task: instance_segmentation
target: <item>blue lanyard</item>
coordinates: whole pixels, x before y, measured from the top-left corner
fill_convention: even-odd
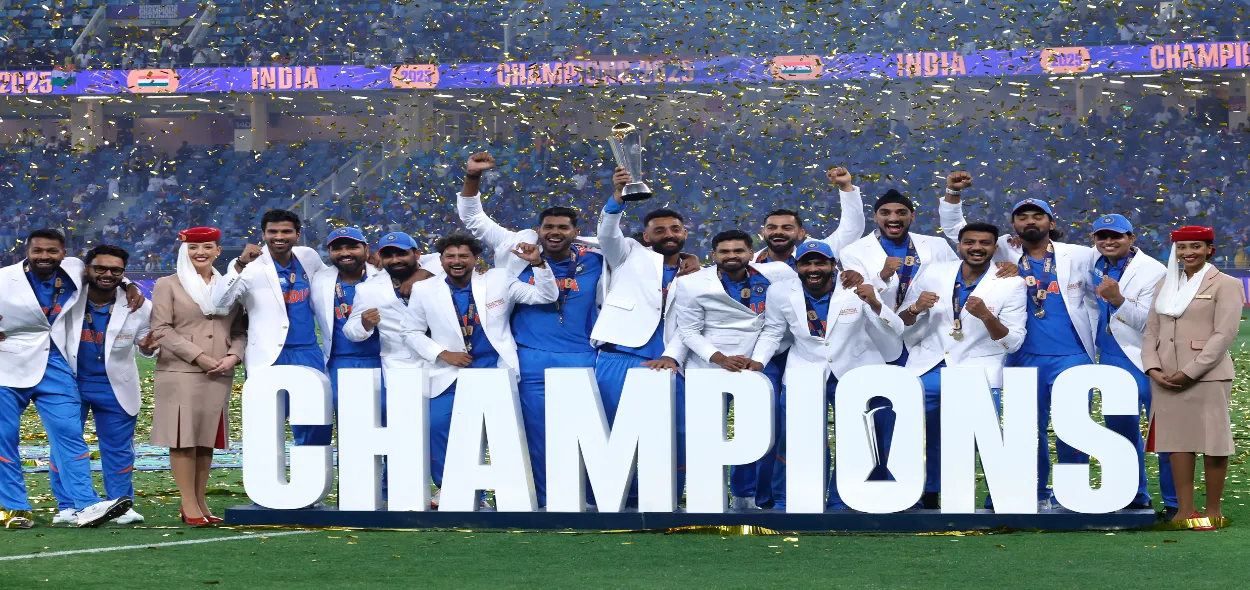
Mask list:
[[[51,301],[48,306],[43,308],[45,315],[45,319],[51,322],[52,315],[58,311],[60,298],[65,293],[66,289],[63,279],[58,269],[54,282],[54,289]],[[30,269],[29,264],[26,264],[23,269],[25,273],[30,273]]]
[[[1041,282],[1046,282],[1047,289],[1056,279],[1053,271],[1056,266],[1053,244],[1048,242],[1042,269],[1042,275],[1040,279],[1032,275],[1032,262],[1027,253],[1021,256],[1019,263],[1019,267],[1028,273],[1025,277],[1028,296],[1033,305],[1035,318],[1042,319],[1046,315],[1044,305],[1048,290],[1039,287]]]
[[[554,303],[556,308],[559,323],[563,323],[563,314],[568,295],[570,288],[569,282],[577,274],[578,260],[577,252],[575,248],[570,248],[570,259],[568,265],[568,270],[564,276],[557,276],[558,297]],[[554,270],[556,266],[553,260],[544,256],[549,266]]]
[[[462,311],[457,302],[456,298],[453,293],[452,300],[457,312],[457,318],[461,328],[462,336],[466,352],[472,352],[472,347],[471,338],[478,324],[475,303],[470,287],[467,300],[467,309]]]
[[[962,275],[962,265],[958,270],[953,289],[952,295],[953,317],[953,330],[951,334],[957,341],[963,338],[961,315],[964,305],[961,301],[960,295],[965,286]],[[983,275],[974,280],[974,285],[978,283],[984,275]]]
[[[1101,263],[1100,267],[1096,267],[1094,272],[1100,282],[1109,272],[1112,263],[1103,256],[1099,258]],[[1111,329],[1111,323],[1112,307],[1108,301],[1106,307],[1102,312],[1105,321],[1107,334],[1112,334]],[[1126,270],[1139,250],[1133,246],[1125,260],[1124,269]]]
[[[909,287],[921,264],[914,242],[909,233],[907,235],[906,254],[902,265],[898,273],[899,283],[899,287],[896,296],[895,309],[899,308],[905,299]],[[879,242],[881,238],[880,230],[873,230]]]
[[[814,333],[823,339],[826,335],[827,317],[826,313],[826,321],[821,321],[813,305],[812,300],[804,291],[804,298],[807,315],[809,333]],[[837,282],[837,271],[835,271],[831,277],[830,282],[830,292],[826,295],[830,296],[830,303],[832,303],[832,292]]]

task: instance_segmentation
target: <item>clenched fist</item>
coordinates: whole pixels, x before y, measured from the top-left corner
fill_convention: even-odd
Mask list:
[[[1118,282],[1110,276],[1104,276],[1102,281],[1099,284],[1096,289],[1098,296],[1113,306],[1118,307],[1124,303],[1124,298],[1120,290]]]
[[[362,313],[361,319],[363,327],[367,331],[373,330],[380,322],[380,311],[377,309],[368,309]]]
[[[858,285],[855,289],[856,295],[863,301],[867,303],[873,308],[875,313],[880,313],[881,304],[877,296],[876,289],[870,284],[867,283]]]
[[[262,249],[260,245],[254,244],[247,244],[242,252],[237,259],[236,266],[241,273],[242,268],[254,261],[262,254]]]
[[[961,191],[971,186],[972,182],[972,177],[967,171],[956,171],[947,176],[947,188],[954,191]]]
[[[853,187],[853,178],[847,169],[842,167],[835,167],[826,171],[826,176],[829,181],[838,186],[839,190],[843,192],[849,192]]]
[[[965,309],[969,314],[983,321],[988,320],[993,315],[982,299],[976,296],[970,296],[966,302]]]
[[[896,257],[888,257],[880,274],[881,280],[889,281],[897,272],[901,267],[904,262],[902,258]]]
[[[918,311],[924,311],[933,307],[940,299],[938,295],[933,292],[927,291],[921,293],[913,307]]]
[[[467,162],[466,167],[466,175],[475,177],[480,175],[489,170],[494,169],[496,165],[493,156],[486,152],[480,152],[472,155]]]

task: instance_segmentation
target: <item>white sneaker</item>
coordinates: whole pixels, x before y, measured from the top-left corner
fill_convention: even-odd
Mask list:
[[[139,524],[144,522],[144,517],[132,508],[126,511],[123,515],[113,520],[113,522],[123,525]]]
[[[77,526],[81,528],[98,526],[103,523],[123,515],[131,508],[132,502],[129,497],[123,497],[115,500],[107,500],[96,503],[82,510],[77,513]]]
[[[730,508],[736,510],[755,510],[759,509],[758,505],[753,497],[741,497],[733,496],[731,499]]]
[[[438,508],[440,500],[441,488],[435,491],[430,500],[430,504],[431,508]]]
[[[52,522],[54,525],[61,524],[77,524],[77,517],[78,511],[73,508],[68,508],[61,510],[53,517]]]

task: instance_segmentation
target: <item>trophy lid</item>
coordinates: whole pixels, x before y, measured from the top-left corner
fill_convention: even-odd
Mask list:
[[[636,127],[632,124],[625,122],[621,122],[614,125],[611,130],[612,135],[619,140],[636,131]]]

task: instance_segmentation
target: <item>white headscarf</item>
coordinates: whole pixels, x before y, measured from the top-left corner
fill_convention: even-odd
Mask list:
[[[1176,318],[1181,316],[1196,296],[1207,273],[1212,271],[1213,267],[1208,263],[1191,278],[1187,278],[1180,267],[1174,243],[1170,253],[1164,283],[1155,298],[1155,308],[1158,313]]]
[[[224,316],[229,314],[231,307],[221,308],[214,306],[211,294],[213,287],[222,279],[220,274],[214,267],[210,282],[206,283],[201,275],[196,271],[190,258],[187,243],[181,243],[176,266],[177,276],[184,290],[200,307],[205,316]]]

